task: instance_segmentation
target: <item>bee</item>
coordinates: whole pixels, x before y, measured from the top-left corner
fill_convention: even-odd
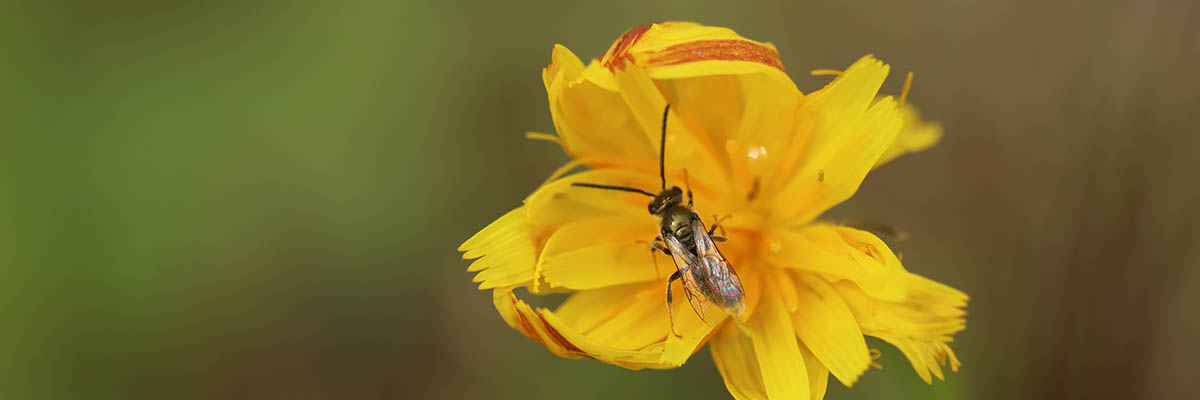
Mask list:
[[[665,146],[666,126],[670,107],[669,103],[663,112],[659,167],[661,188],[658,194],[631,187],[578,182],[573,182],[572,186],[638,193],[652,198],[648,205],[648,212],[659,219],[658,235],[651,244],[651,252],[660,251],[671,256],[677,269],[667,280],[666,297],[671,334],[681,337],[674,329],[672,286],[676,280],[682,280],[685,293],[694,312],[704,321],[704,302],[714,302],[730,315],[739,316],[745,311],[745,292],[736,272],[717,247],[714,242],[724,242],[725,238],[713,235],[719,226],[718,220],[707,230],[700,216],[694,211],[692,193],[685,179],[686,195],[686,206],[684,202],[684,191],[677,186],[667,187],[665,177]]]

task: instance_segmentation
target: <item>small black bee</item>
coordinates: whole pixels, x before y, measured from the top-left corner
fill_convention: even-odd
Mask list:
[[[683,205],[684,193],[678,186],[666,187],[665,178],[665,146],[666,126],[670,107],[669,103],[663,111],[662,134],[660,144],[660,170],[661,190],[657,195],[643,190],[631,187],[575,182],[572,186],[624,191],[642,194],[652,198],[648,206],[648,211],[659,219],[659,235],[652,244],[652,251],[657,250],[673,257],[677,270],[669,277],[666,294],[671,333],[679,337],[674,328],[671,285],[674,281],[682,279],[685,292],[694,311],[704,321],[704,302],[711,301],[723,308],[727,313],[738,316],[745,310],[745,293],[737,274],[713,242],[725,240],[721,237],[712,236],[719,224],[715,223],[707,231],[702,219],[694,210],[691,189],[687,189],[687,204]]]

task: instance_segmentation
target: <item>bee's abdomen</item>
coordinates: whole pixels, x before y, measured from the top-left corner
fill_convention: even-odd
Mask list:
[[[693,236],[694,232],[688,227],[681,227],[674,231],[675,235],[679,240],[683,244],[688,247],[690,251],[695,252],[695,242]]]

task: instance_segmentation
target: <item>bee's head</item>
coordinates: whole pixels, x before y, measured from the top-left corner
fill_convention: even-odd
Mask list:
[[[671,206],[683,203],[683,195],[682,191],[679,187],[673,186],[655,196],[648,206],[649,212],[654,215],[659,215],[665,210]]]

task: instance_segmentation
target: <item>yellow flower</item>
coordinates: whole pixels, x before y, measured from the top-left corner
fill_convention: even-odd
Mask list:
[[[868,55],[842,71],[823,71],[837,76],[826,87],[805,95],[790,80],[773,45],[748,40],[725,28],[670,22],[636,27],[617,40],[603,57],[586,65],[565,47],[556,46],[543,76],[557,135],[530,134],[560,143],[574,161],[560,169],[520,207],[499,218],[460,246],[481,289],[493,289],[495,307],[508,324],[563,358],[587,357],[631,369],[680,367],[704,343],[711,343],[711,352],[730,392],[737,398],[823,398],[829,373],[850,387],[879,354],[866,346],[864,335],[875,336],[899,348],[926,382],[959,364],[947,343],[965,327],[965,293],[908,272],[887,245],[869,232],[815,220],[823,212],[852,196],[870,169],[902,153],[927,148],[939,139],[940,127],[918,121],[914,110],[889,96],[876,96],[890,68]],[[654,261],[648,243],[657,236],[658,220],[647,212],[648,199],[639,194],[574,187],[572,181],[619,185],[657,191],[659,142],[664,110],[669,103],[665,163],[668,186],[690,186],[695,192],[695,210],[701,217],[730,216],[723,224],[729,240],[719,247],[741,278],[746,296],[746,311],[734,318],[708,302],[703,322],[685,300],[673,302],[674,327],[683,337],[671,336],[664,290],[673,260],[660,253]],[[555,310],[531,307],[513,293],[517,287],[535,294],[574,292]],[[563,177],[567,172],[583,164],[590,170]]]

